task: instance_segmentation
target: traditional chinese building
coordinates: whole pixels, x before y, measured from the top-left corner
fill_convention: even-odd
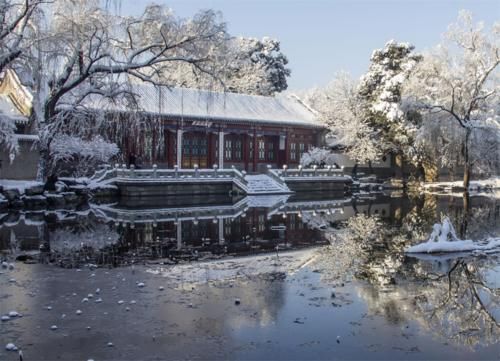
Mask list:
[[[138,164],[146,167],[155,164],[163,168],[173,168],[176,164],[181,168],[211,168],[214,164],[221,168],[229,168],[233,166],[249,172],[261,172],[268,166],[281,167],[285,164],[294,167],[298,165],[302,154],[310,148],[322,144],[325,130],[310,110],[294,97],[268,97],[177,88],[159,87],[146,83],[133,85],[138,111],[131,112],[123,103],[104,100],[95,101],[89,100],[92,108],[102,110],[114,115],[115,126],[109,137],[121,147],[124,163],[136,157]],[[127,121],[133,115],[134,122]]]
[[[32,96],[28,89],[22,85],[18,77],[15,72],[9,69],[0,73],[0,122],[4,122],[6,127],[10,122],[13,126],[14,132],[12,136],[17,143],[16,149],[10,149],[0,140],[0,179],[28,180],[36,178],[39,157],[39,152],[36,143],[39,137],[34,132],[30,118],[32,107]]]

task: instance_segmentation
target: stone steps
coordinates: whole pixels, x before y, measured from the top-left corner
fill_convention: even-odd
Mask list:
[[[279,183],[267,175],[263,174],[257,175],[247,175],[245,178],[248,183],[245,190],[249,195],[266,194],[287,194],[292,193],[287,186]]]

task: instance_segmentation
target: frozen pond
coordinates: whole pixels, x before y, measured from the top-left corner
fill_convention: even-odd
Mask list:
[[[444,214],[449,216],[457,229],[468,238],[479,238],[500,233],[500,200],[492,198],[478,197],[470,199],[468,211],[464,212],[462,198],[429,196],[409,197],[369,194],[347,198],[332,195],[317,199],[277,197],[246,199],[222,199],[169,204],[135,204],[93,205],[85,209],[0,215],[0,244],[4,257],[14,264],[0,270],[0,315],[14,311],[22,315],[1,322],[0,359],[19,360],[17,352],[5,350],[5,345],[12,343],[23,351],[24,360],[80,359],[151,360],[238,359],[498,359],[500,355],[500,253],[408,257],[403,250],[427,237],[433,224]]]

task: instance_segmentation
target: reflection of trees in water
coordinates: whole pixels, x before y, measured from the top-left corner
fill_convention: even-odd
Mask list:
[[[458,345],[466,345],[470,346],[495,344],[499,341],[500,333],[498,316],[500,309],[500,290],[498,284],[488,282],[487,273],[498,264],[498,258],[486,259],[464,259],[435,261],[408,261],[398,272],[396,276],[396,285],[383,289],[374,282],[367,286],[359,287],[359,294],[367,303],[371,312],[383,315],[390,323],[401,324],[411,320],[415,320],[426,329]]]
[[[60,265],[66,267],[78,267],[83,264],[90,263],[109,263],[110,259],[116,257],[115,247],[120,238],[119,235],[110,224],[103,223],[91,213],[85,214],[81,214],[75,213],[61,221],[52,222],[50,219],[45,228],[44,242],[41,248],[42,252],[41,257],[43,261],[57,262]]]
[[[346,280],[351,278],[354,272],[366,263],[370,253],[376,245],[382,242],[385,231],[383,223],[377,218],[358,214],[342,224],[340,229],[328,229],[327,236],[331,244],[316,258],[316,264],[323,270],[322,277],[324,281]]]
[[[499,339],[500,285],[489,280],[487,276],[498,263],[498,257],[481,258],[473,257],[440,260],[434,257],[429,260],[419,260],[404,257],[404,249],[427,238],[432,226],[444,214],[450,214],[456,226],[460,226],[465,215],[468,235],[485,235],[485,231],[498,234],[499,218],[497,201],[469,203],[467,213],[462,208],[462,203],[450,198],[441,198],[427,195],[412,199],[406,213],[399,208],[392,212],[396,215],[391,222],[385,224],[378,218],[357,215],[344,224],[342,229],[329,231],[332,244],[319,261],[324,271],[324,279],[337,281],[349,274],[369,282],[369,286],[361,286],[359,291],[373,313],[380,314],[393,324],[402,324],[409,318],[417,321],[427,329],[457,344],[473,346],[479,344],[485,345],[497,343]]]

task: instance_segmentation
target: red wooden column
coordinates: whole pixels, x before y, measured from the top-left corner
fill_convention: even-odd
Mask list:
[[[158,135],[157,137],[157,131],[155,127],[153,127],[152,134],[152,141],[151,160],[150,158],[151,166],[156,163],[156,150],[158,149],[157,144]]]
[[[175,151],[173,134],[170,130],[166,130],[165,137],[166,145],[165,149],[167,153],[167,168],[173,168],[174,162],[174,149]]]
[[[215,143],[214,139],[213,134],[212,132],[208,132],[207,137],[207,168],[211,168],[213,166],[215,157]]]
[[[248,171],[248,169],[249,163],[248,165],[249,155],[249,134],[245,133],[241,136],[243,136],[243,153],[244,167],[245,171],[249,172]]]
[[[171,141],[170,136],[170,132],[168,129],[164,129],[164,153],[163,158],[166,163],[166,168],[169,168],[171,165],[169,158],[170,154],[170,145]]]
[[[258,154],[258,150],[257,145],[258,147],[257,140],[257,133],[255,129],[254,128],[253,146],[254,155],[253,158],[253,172],[257,172],[257,166]]]
[[[290,154],[289,147],[289,136],[288,131],[287,129],[285,136],[285,149],[284,164],[288,166],[289,166],[289,152]]]

